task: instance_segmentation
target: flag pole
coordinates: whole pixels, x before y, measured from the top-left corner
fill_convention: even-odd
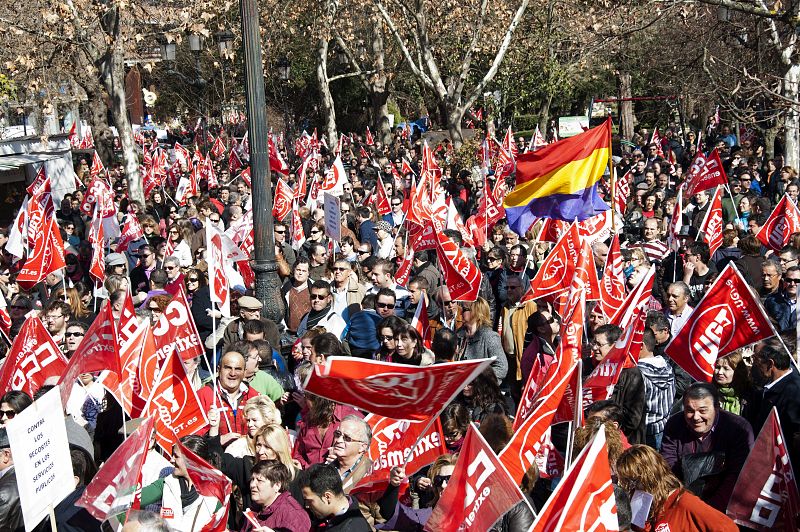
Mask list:
[[[724,186],[728,193],[731,198],[733,209],[737,219],[741,218],[740,217],[738,210],[735,203],[735,199],[729,187],[729,184],[726,183]]]
[[[216,367],[217,331],[216,329],[215,304],[212,298],[211,302],[212,330],[212,342],[213,346],[212,353],[212,366],[209,367],[212,369],[213,395],[213,407],[217,408],[218,381]],[[205,361],[208,365],[208,360]]]

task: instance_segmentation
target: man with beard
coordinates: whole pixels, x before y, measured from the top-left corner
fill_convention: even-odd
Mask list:
[[[332,307],[331,287],[326,281],[315,281],[310,288],[311,309],[302,319],[297,330],[297,335],[301,336],[308,330],[318,327],[324,327],[326,331],[331,333],[340,339],[346,327],[346,323],[342,318]]]

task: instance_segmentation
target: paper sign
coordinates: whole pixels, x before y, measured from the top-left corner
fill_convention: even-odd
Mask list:
[[[638,490],[636,490],[632,496],[630,501],[631,511],[632,513],[631,524],[640,528],[644,529],[646,525],[651,506],[653,502],[653,496],[649,493]]]
[[[74,477],[59,387],[55,387],[8,422],[6,426],[15,467],[16,477],[26,532],[32,531],[49,513],[49,508],[54,507],[74,490]]]
[[[325,232],[332,240],[341,241],[341,221],[340,200],[341,199],[326,192],[324,195],[324,208]]]

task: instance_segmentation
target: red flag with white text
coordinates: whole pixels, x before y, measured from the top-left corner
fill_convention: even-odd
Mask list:
[[[90,275],[97,285],[102,284],[105,280],[106,276],[105,271],[105,239],[103,225],[98,210],[98,205],[95,205],[94,217],[92,219],[88,236],[89,243],[94,243],[92,257],[89,270]]]
[[[211,520],[202,528],[200,532],[225,532],[230,504],[230,498],[232,491],[232,480],[179,442],[178,443],[190,480],[199,494],[206,497],[212,497],[218,501],[221,506],[212,516]]]
[[[222,235],[218,229],[210,224],[206,224],[206,242],[208,270],[210,294],[212,303],[216,303],[219,311],[225,316],[230,316],[230,303],[231,301],[229,281],[225,271],[225,256],[223,252]]]
[[[800,211],[795,203],[785,194],[770,215],[757,235],[758,240],[768,248],[777,252],[789,243],[793,234],[800,231]]]
[[[272,212],[274,219],[282,222],[291,212],[294,193],[292,189],[282,178],[278,178],[274,196],[274,204]]]
[[[420,367],[347,357],[329,357],[324,364],[316,365],[305,382],[304,390],[311,393],[379,415],[392,416],[397,419],[418,420],[427,420],[435,416],[470,382],[489,366],[494,359],[482,359],[447,363]]]
[[[449,289],[452,300],[472,302],[476,300],[479,294],[482,277],[481,271],[473,262],[468,259],[456,244],[440,231],[436,231],[437,247],[437,256],[443,273],[444,283]]]
[[[154,418],[145,418],[141,424],[113,453],[101,466],[75,505],[84,508],[99,521],[105,521],[114,516],[126,513],[131,507],[135,499],[142,468],[145,460],[154,426]]]
[[[380,216],[386,215],[391,213],[391,207],[389,199],[382,180],[380,177],[376,181],[376,207],[378,212]]]
[[[623,270],[624,265],[620,250],[619,235],[615,235],[612,240],[607,256],[602,278],[599,285],[600,297],[600,308],[606,318],[610,318],[615,315],[624,303],[626,293],[625,288],[625,278]]]
[[[800,495],[790,460],[787,444],[776,408],[773,407],[756,440],[740,473],[729,502],[726,512],[737,524],[749,529],[767,532],[778,530],[791,531],[797,530],[800,523]],[[787,441],[792,444],[792,438]]]
[[[531,530],[533,532],[548,532],[561,530],[604,531],[619,531],[616,505],[606,442],[605,427],[601,426],[594,438],[579,454],[537,516]]]
[[[488,530],[509,510],[518,503],[525,500],[516,480],[511,477],[475,425],[471,424],[468,430],[454,470],[448,483],[424,528],[425,531]]]
[[[710,203],[710,206],[702,223],[699,229],[703,234],[703,241],[709,245],[710,256],[713,256],[718,249],[722,246],[722,234],[724,229],[722,205],[721,201],[723,188],[718,186]],[[800,229],[800,223],[798,223],[798,229]]]
[[[324,180],[320,187],[320,191],[327,192],[335,196],[341,196],[344,191],[344,185],[347,181],[347,177],[341,158],[338,154],[330,169],[325,174]]]
[[[687,196],[691,196],[699,192],[704,191],[719,185],[727,185],[728,180],[718,153],[716,148],[706,156],[699,150],[693,160],[684,183],[684,189]]]
[[[121,228],[121,235],[117,243],[116,252],[119,253],[126,251],[131,243],[144,237],[143,230],[135,214],[128,212]]]
[[[681,330],[665,348],[665,353],[693,377],[700,381],[711,382],[714,365],[717,359],[739,349],[775,335],[777,335],[758,297],[752,290],[733,263],[729,263],[723,270],[695,308]]]
[[[63,374],[68,362],[38,317],[28,317],[23,324],[12,345],[0,369],[0,396],[11,390],[22,390],[32,397],[35,392],[51,377],[58,377]]]

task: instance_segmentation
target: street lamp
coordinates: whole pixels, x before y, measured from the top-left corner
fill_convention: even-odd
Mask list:
[[[162,60],[167,61],[175,61],[176,57],[176,44],[173,42],[162,41],[161,46],[161,56]]]
[[[217,33],[216,36],[218,44],[219,50],[220,55],[224,57],[228,56],[233,50],[233,45],[235,38],[233,33],[226,29],[226,30]]]
[[[274,231],[274,221],[272,216],[273,200],[268,154],[268,130],[262,62],[258,4],[256,0],[240,0],[243,57],[245,80],[246,106],[248,121],[248,134],[250,141],[250,168],[251,172],[254,243],[253,261],[252,268],[255,274],[255,295],[263,304],[262,315],[276,323],[280,323],[283,318],[283,299],[280,292],[281,284],[277,272],[277,264],[275,258]]]
[[[198,53],[202,50],[203,46],[203,40],[201,35],[195,34],[189,34],[188,39],[189,47],[192,52]]]
[[[286,56],[282,56],[278,61],[276,65],[278,72],[280,80],[285,82],[290,80],[290,62]]]

